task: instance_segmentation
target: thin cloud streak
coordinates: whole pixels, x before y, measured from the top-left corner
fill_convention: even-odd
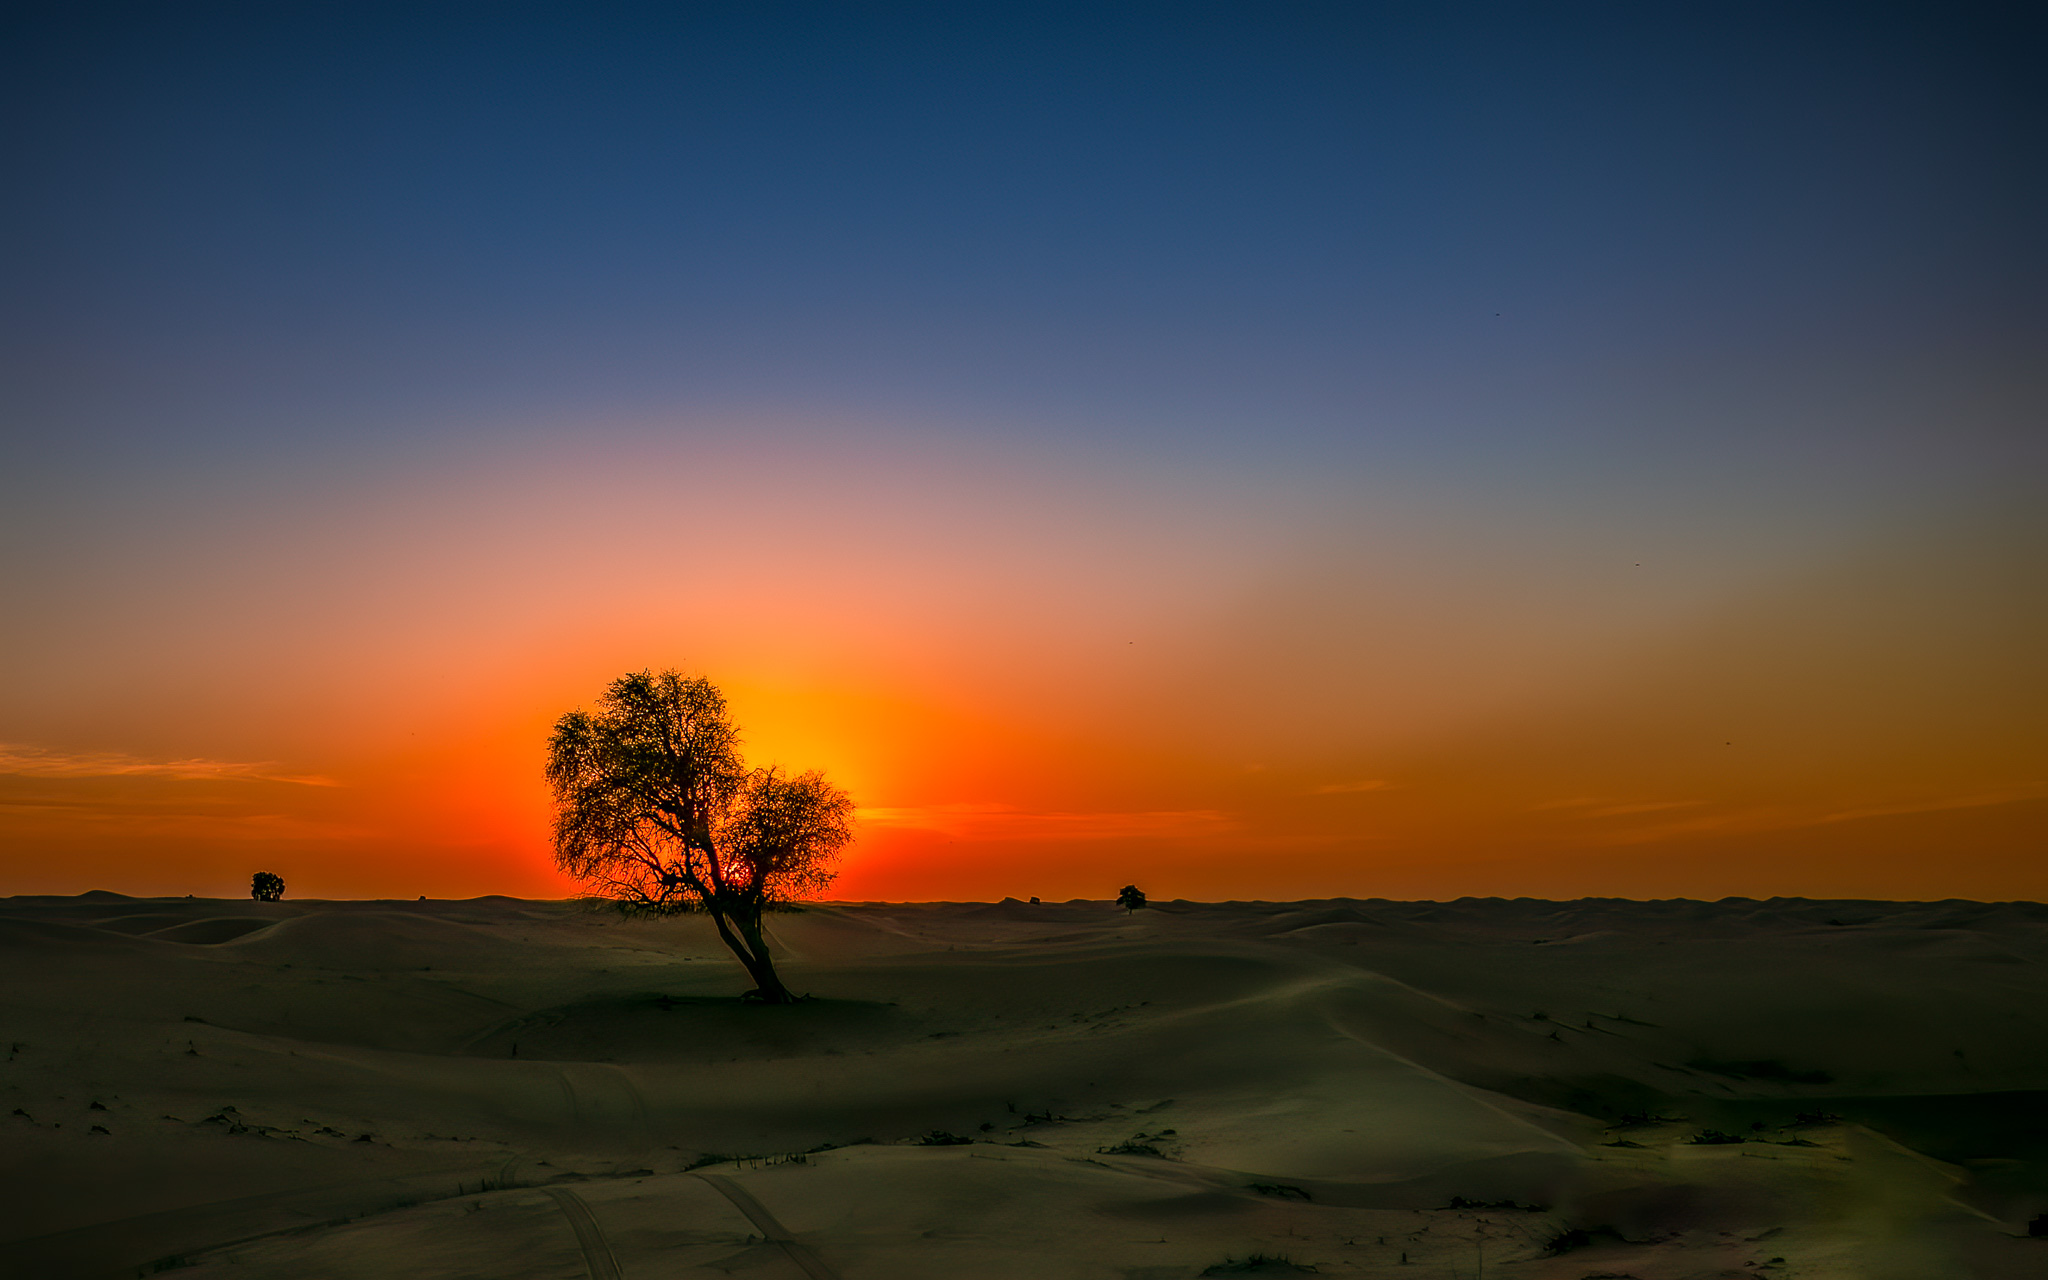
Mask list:
[[[319,787],[339,787],[341,783],[320,775],[277,773],[278,762],[238,762],[192,758],[164,761],[152,760],[120,752],[64,752],[28,744],[0,743],[0,774],[36,777],[79,778],[150,777],[184,781],[260,781]]]
[[[1640,801],[1622,801],[1604,798],[1581,797],[1543,802],[1532,806],[1530,812],[1548,812],[1566,810],[1581,810],[1586,817],[1613,817],[1697,807],[1707,804],[1706,800]]]
[[[1324,784],[1311,789],[1307,794],[1314,795],[1334,795],[1361,794],[1391,789],[1395,784],[1388,780],[1380,779],[1369,779],[1356,781]]]
[[[1997,791],[1945,797],[1932,797],[1830,812],[1817,812],[1810,807],[1783,804],[1755,806],[1646,825],[1589,837],[1593,843],[1613,845],[1636,845],[1720,834],[1749,834],[1806,829],[1866,819],[1991,807],[2041,799],[2048,791],[2048,786],[2036,784]]]
[[[1228,815],[1214,810],[1107,812],[1033,812],[1002,805],[959,804],[904,808],[864,808],[859,811],[860,821],[878,826],[931,831],[958,838],[998,841],[1023,840],[1085,840],[1206,836],[1230,828]]]
[[[1928,798],[1885,805],[1863,807],[1829,814],[1816,820],[1817,825],[1877,817],[1988,807],[2041,798],[2048,790],[2048,783],[2037,783],[2026,786],[1991,792],[1941,798]]]

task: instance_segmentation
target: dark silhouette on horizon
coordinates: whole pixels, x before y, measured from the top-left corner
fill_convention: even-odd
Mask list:
[[[286,886],[282,877],[267,871],[259,871],[252,876],[251,895],[253,899],[261,901],[277,901],[282,899]]]
[[[757,985],[742,998],[779,1005],[795,1001],[776,973],[762,927],[764,909],[822,891],[836,875],[830,863],[849,841],[852,800],[815,770],[792,777],[776,767],[747,769],[723,694],[709,680],[669,671],[629,673],[610,684],[596,712],[575,711],[560,717],[549,742],[546,772],[557,806],[554,841],[558,867],[629,909],[658,915],[704,911]]]

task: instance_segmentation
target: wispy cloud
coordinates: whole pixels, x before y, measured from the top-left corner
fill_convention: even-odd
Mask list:
[[[1555,811],[1576,810],[1585,817],[1615,817],[1699,807],[1709,803],[1704,800],[1673,800],[1627,801],[1606,797],[1578,797],[1548,801],[1531,806],[1532,811]]]
[[[1780,804],[1751,806],[1677,816],[1642,824],[1623,824],[1592,838],[1599,844],[1645,844],[1709,834],[1743,834],[1811,828],[1856,820],[1986,807],[2048,798],[2048,784],[2037,783],[1998,790],[1945,796],[1927,796],[1830,811],[1807,805]],[[1623,811],[1618,807],[1608,811],[1588,809],[1588,815],[1609,812],[1619,815]],[[1696,802],[1667,808],[1692,808],[1706,802]],[[1652,813],[1648,807],[1635,812]]]
[[[1355,781],[1328,783],[1311,788],[1307,793],[1311,795],[1334,795],[1357,794],[1386,790],[1395,786],[1391,781],[1383,779],[1368,779]]]
[[[1632,815],[1700,807],[1708,803],[1703,800],[1684,800],[1680,801],[1650,801],[1617,803],[1587,810],[1589,816],[1603,817],[1628,816]]]
[[[1228,816],[1215,810],[1093,812],[1029,811],[1002,805],[956,804],[906,808],[861,808],[860,821],[879,826],[933,831],[958,838],[998,841],[1187,837],[1214,833],[1230,826]]]
[[[1833,812],[1816,820],[1821,824],[1848,821],[1866,818],[1995,806],[2048,797],[2048,783],[2034,783],[2025,786],[1947,797],[1926,797]]]
[[[10,831],[59,831],[69,834],[119,831],[123,837],[149,836],[260,841],[363,840],[386,837],[388,833],[369,827],[272,812],[245,813],[217,807],[180,810],[168,805],[134,805],[58,799],[22,800],[0,794],[0,817],[9,820]]]
[[[26,744],[0,743],[0,774],[55,778],[95,778],[136,777],[191,781],[261,781],[330,788],[341,784],[323,776],[282,772],[277,762],[237,762],[198,758],[155,760],[118,752],[65,752]]]
[[[1621,845],[1651,844],[1711,834],[1753,833],[1789,829],[1811,824],[1811,818],[1803,819],[1785,806],[1759,806],[1739,810],[1691,814],[1644,823],[1619,825],[1586,834],[1583,838],[1592,844]]]

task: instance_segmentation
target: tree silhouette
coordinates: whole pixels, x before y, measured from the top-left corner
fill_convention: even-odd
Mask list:
[[[817,771],[791,776],[776,768],[746,768],[722,693],[709,680],[668,671],[627,674],[610,685],[595,712],[575,711],[560,718],[550,738],[546,774],[555,796],[554,847],[559,868],[632,909],[661,915],[703,910],[757,985],[744,997],[776,1004],[794,1000],[775,972],[762,927],[762,912],[773,904],[818,893],[832,881],[836,853],[850,841],[851,799]]]
[[[1125,885],[1116,899],[1116,904],[1125,907],[1128,914],[1147,905],[1146,895],[1134,885]]]
[[[285,891],[285,883],[282,877],[267,871],[259,871],[252,876],[251,898],[261,901],[280,901]]]

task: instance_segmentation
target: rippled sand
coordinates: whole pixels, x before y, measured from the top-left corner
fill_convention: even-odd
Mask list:
[[[632,921],[582,904],[526,901],[256,903],[87,896],[0,900],[6,1221],[5,1276],[379,1277],[1168,1277],[1317,1274],[1422,1277],[2036,1277],[2048,1275],[2048,1239],[2026,1238],[2048,1198],[2048,908],[2033,904],[1722,901],[1167,903],[1129,915],[1106,903],[825,904],[771,918],[790,985],[815,997],[793,1008],[742,1006],[743,977],[702,920]]]

